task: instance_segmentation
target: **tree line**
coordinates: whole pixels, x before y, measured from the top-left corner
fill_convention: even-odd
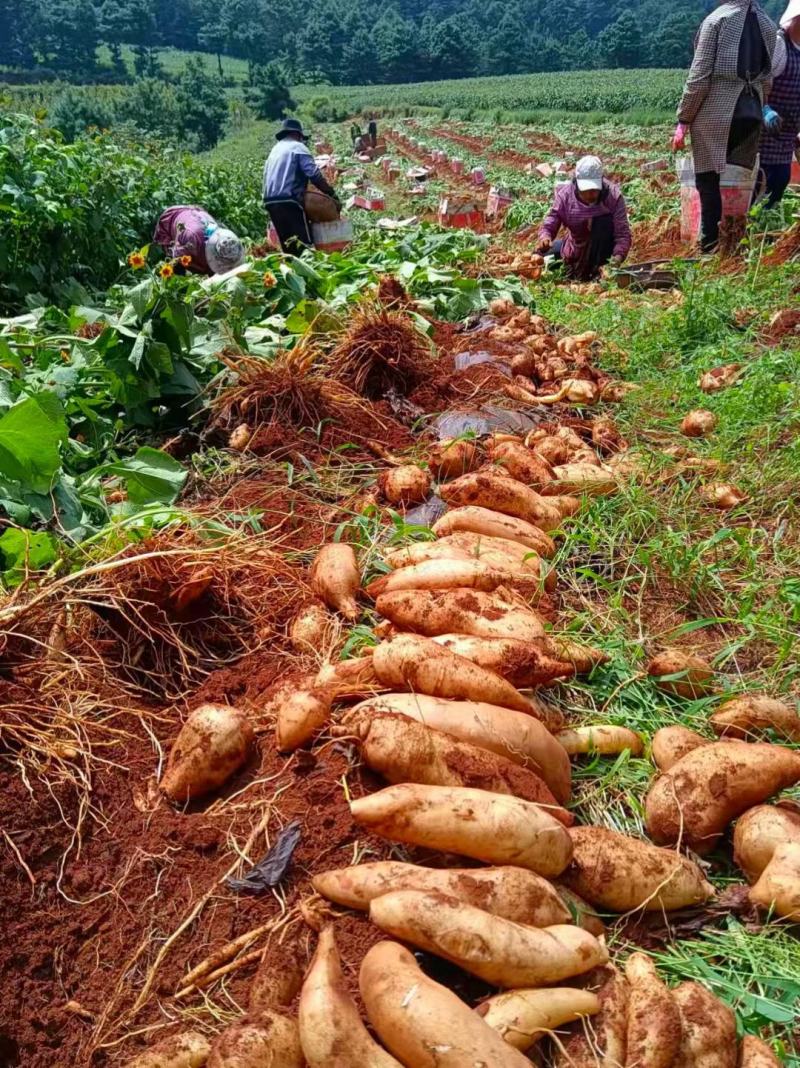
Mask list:
[[[78,82],[131,80],[122,55],[123,45],[132,47],[136,77],[160,76],[157,48],[170,47],[242,58],[251,72],[273,61],[283,65],[291,82],[329,82],[333,84],[373,84],[602,67],[682,67],[689,62],[695,30],[715,0],[611,0],[603,4],[579,0],[400,0],[385,6],[364,0],[203,0],[0,0],[0,65],[18,72],[44,73]],[[108,57],[102,64],[97,55],[100,45],[107,45]],[[775,15],[781,0],[767,0],[767,8]]]

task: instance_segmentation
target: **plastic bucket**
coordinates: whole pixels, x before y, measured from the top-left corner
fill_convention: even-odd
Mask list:
[[[720,175],[720,189],[722,201],[722,218],[745,217],[749,210],[759,169],[758,159],[752,170],[729,164]],[[690,243],[698,239],[701,226],[701,206],[700,197],[694,183],[695,179],[694,169],[691,157],[678,157],[676,168],[681,187],[681,239]]]
[[[335,221],[318,223],[312,223],[312,234],[315,246],[318,250],[330,252],[343,250],[353,241],[353,224],[347,219],[341,218]]]

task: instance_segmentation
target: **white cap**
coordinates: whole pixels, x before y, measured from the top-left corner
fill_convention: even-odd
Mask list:
[[[219,227],[208,237],[205,248],[206,258],[209,267],[213,274],[223,274],[241,265],[244,261],[244,249],[240,240],[232,231]]]
[[[580,191],[593,190],[601,190],[603,186],[603,166],[601,160],[595,156],[584,156],[576,163],[575,174],[577,186]]]

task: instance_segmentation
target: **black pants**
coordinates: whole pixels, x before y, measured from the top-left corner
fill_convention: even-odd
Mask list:
[[[286,198],[265,201],[265,207],[278,235],[283,251],[290,254],[298,255],[307,247],[313,247],[313,239],[309,222],[303,206],[296,201]]]
[[[722,199],[720,187],[720,174],[715,171],[695,173],[695,186],[700,196],[701,208],[701,231],[700,244],[703,252],[714,252],[719,242],[719,229],[722,216]],[[760,125],[760,121],[751,119],[741,120],[734,119],[731,124],[727,147],[727,157],[730,162],[733,152],[750,138]]]
[[[615,238],[612,216],[606,215],[595,217],[592,221],[589,242],[584,254],[579,260],[565,264],[567,276],[579,281],[590,281],[597,277],[601,268],[608,263],[613,253]],[[560,260],[562,256],[563,240],[558,240],[553,243],[552,250],[556,260]]]
[[[784,164],[763,164],[762,169],[765,175],[767,200],[766,207],[770,208],[778,205],[781,201],[791,179],[791,162]]]

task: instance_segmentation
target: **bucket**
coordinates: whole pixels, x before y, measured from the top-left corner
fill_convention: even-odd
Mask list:
[[[312,234],[316,248],[324,252],[342,251],[353,241],[353,225],[348,219],[340,218],[335,221],[316,223],[312,223]]]
[[[734,217],[743,218],[748,213],[759,168],[758,159],[752,170],[730,164],[726,166],[720,177],[720,188],[722,200],[722,219]],[[676,167],[681,186],[681,239],[688,242],[695,241],[699,236],[701,225],[701,207],[699,194],[694,185],[695,177],[693,163],[691,157],[678,157]]]
[[[450,165],[452,174],[460,175],[464,173],[464,165],[463,160],[458,158],[452,159]]]
[[[800,186],[800,163],[797,159],[792,161],[790,183],[793,186]]]
[[[474,167],[470,173],[470,177],[473,183],[478,186],[483,185],[486,179],[485,172],[482,167]]]
[[[339,218],[339,210],[334,200],[316,189],[308,188],[305,194],[304,203],[306,215],[311,223],[322,223],[333,222]]]

